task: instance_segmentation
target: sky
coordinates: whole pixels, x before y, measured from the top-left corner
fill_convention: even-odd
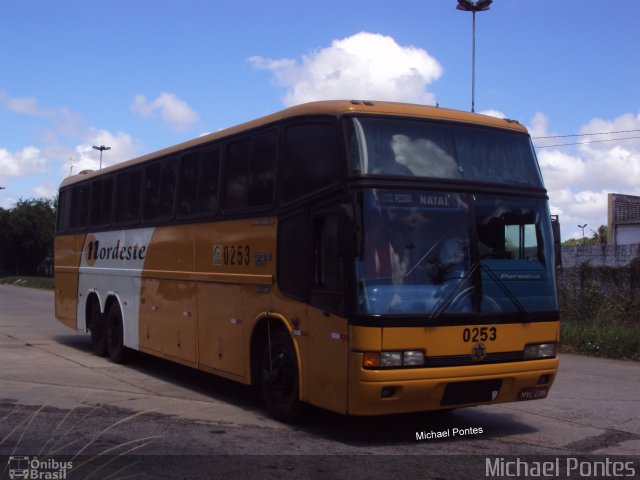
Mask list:
[[[98,169],[100,154],[92,145],[112,147],[103,153],[103,166],[110,165],[308,101],[324,99],[359,99],[404,101],[464,110],[471,109],[471,73],[472,13],[455,10],[457,0],[322,0],[223,1],[209,0],[1,0],[0,5],[0,187],[0,207],[10,208],[20,199],[54,196],[62,178],[85,169]],[[476,64],[475,111],[515,119],[529,128],[548,191],[552,213],[560,215],[563,239],[583,236],[578,224],[587,224],[586,235],[607,222],[607,193],[640,194],[640,3],[636,0],[495,0],[489,10],[476,15]]]

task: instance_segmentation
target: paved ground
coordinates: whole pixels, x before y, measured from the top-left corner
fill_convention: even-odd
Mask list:
[[[68,329],[53,319],[53,293],[16,287],[0,286],[0,456],[0,479],[9,478],[8,456],[73,461],[68,478],[130,478],[144,472],[148,478],[211,478],[215,477],[272,478],[378,478],[420,474],[419,478],[473,478],[485,476],[486,458],[533,455],[550,460],[558,456],[581,457],[591,462],[617,455],[629,455],[640,477],[640,363],[562,355],[560,373],[547,400],[464,409],[447,414],[426,414],[373,418],[347,418],[311,408],[304,424],[292,427],[271,420],[248,388],[172,363],[140,354],[132,365],[116,365],[91,353],[89,338]],[[450,430],[449,439],[416,441],[416,432]],[[453,435],[453,429],[477,429],[475,434]]]

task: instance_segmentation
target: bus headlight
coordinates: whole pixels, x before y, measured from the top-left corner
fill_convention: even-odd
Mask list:
[[[557,344],[555,343],[545,343],[541,344],[529,344],[525,346],[523,357],[526,360],[533,359],[552,358],[556,356]]]
[[[364,368],[393,368],[412,367],[423,366],[425,363],[425,352],[421,350],[410,350],[406,351],[394,351],[372,352],[364,352],[362,364]]]
[[[425,356],[424,351],[417,350],[413,351],[403,351],[403,366],[420,366],[425,364]]]
[[[380,367],[398,367],[402,366],[402,352],[381,352],[380,361]]]

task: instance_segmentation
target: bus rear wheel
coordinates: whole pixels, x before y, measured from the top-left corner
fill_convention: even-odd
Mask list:
[[[130,350],[124,346],[124,332],[122,316],[119,306],[115,302],[108,310],[106,318],[106,342],[107,350],[110,360],[116,363],[125,363],[129,358]]]
[[[261,389],[263,398],[268,409],[274,418],[287,423],[293,423],[299,419],[301,408],[299,397],[298,366],[295,350],[288,332],[283,327],[272,328],[266,339],[261,369]]]
[[[106,329],[104,315],[101,314],[99,305],[97,301],[93,301],[90,306],[88,314],[89,326],[91,337],[92,348],[95,354],[99,356],[106,356],[107,352]]]

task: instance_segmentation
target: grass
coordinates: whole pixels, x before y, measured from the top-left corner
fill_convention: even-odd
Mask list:
[[[621,288],[614,293],[605,293],[596,281],[585,281],[581,290],[571,290],[560,287],[561,315],[561,331],[560,340],[563,351],[617,359],[640,360],[640,300],[634,290]]]
[[[633,322],[615,321],[594,319],[583,321],[561,321],[561,347],[563,352],[572,352],[602,357],[618,359],[640,360],[640,325],[637,321]]]
[[[11,285],[27,287],[31,288],[48,289],[54,289],[54,279],[50,277],[42,277],[20,276],[8,276],[6,277],[0,277],[0,284],[4,284]]]

